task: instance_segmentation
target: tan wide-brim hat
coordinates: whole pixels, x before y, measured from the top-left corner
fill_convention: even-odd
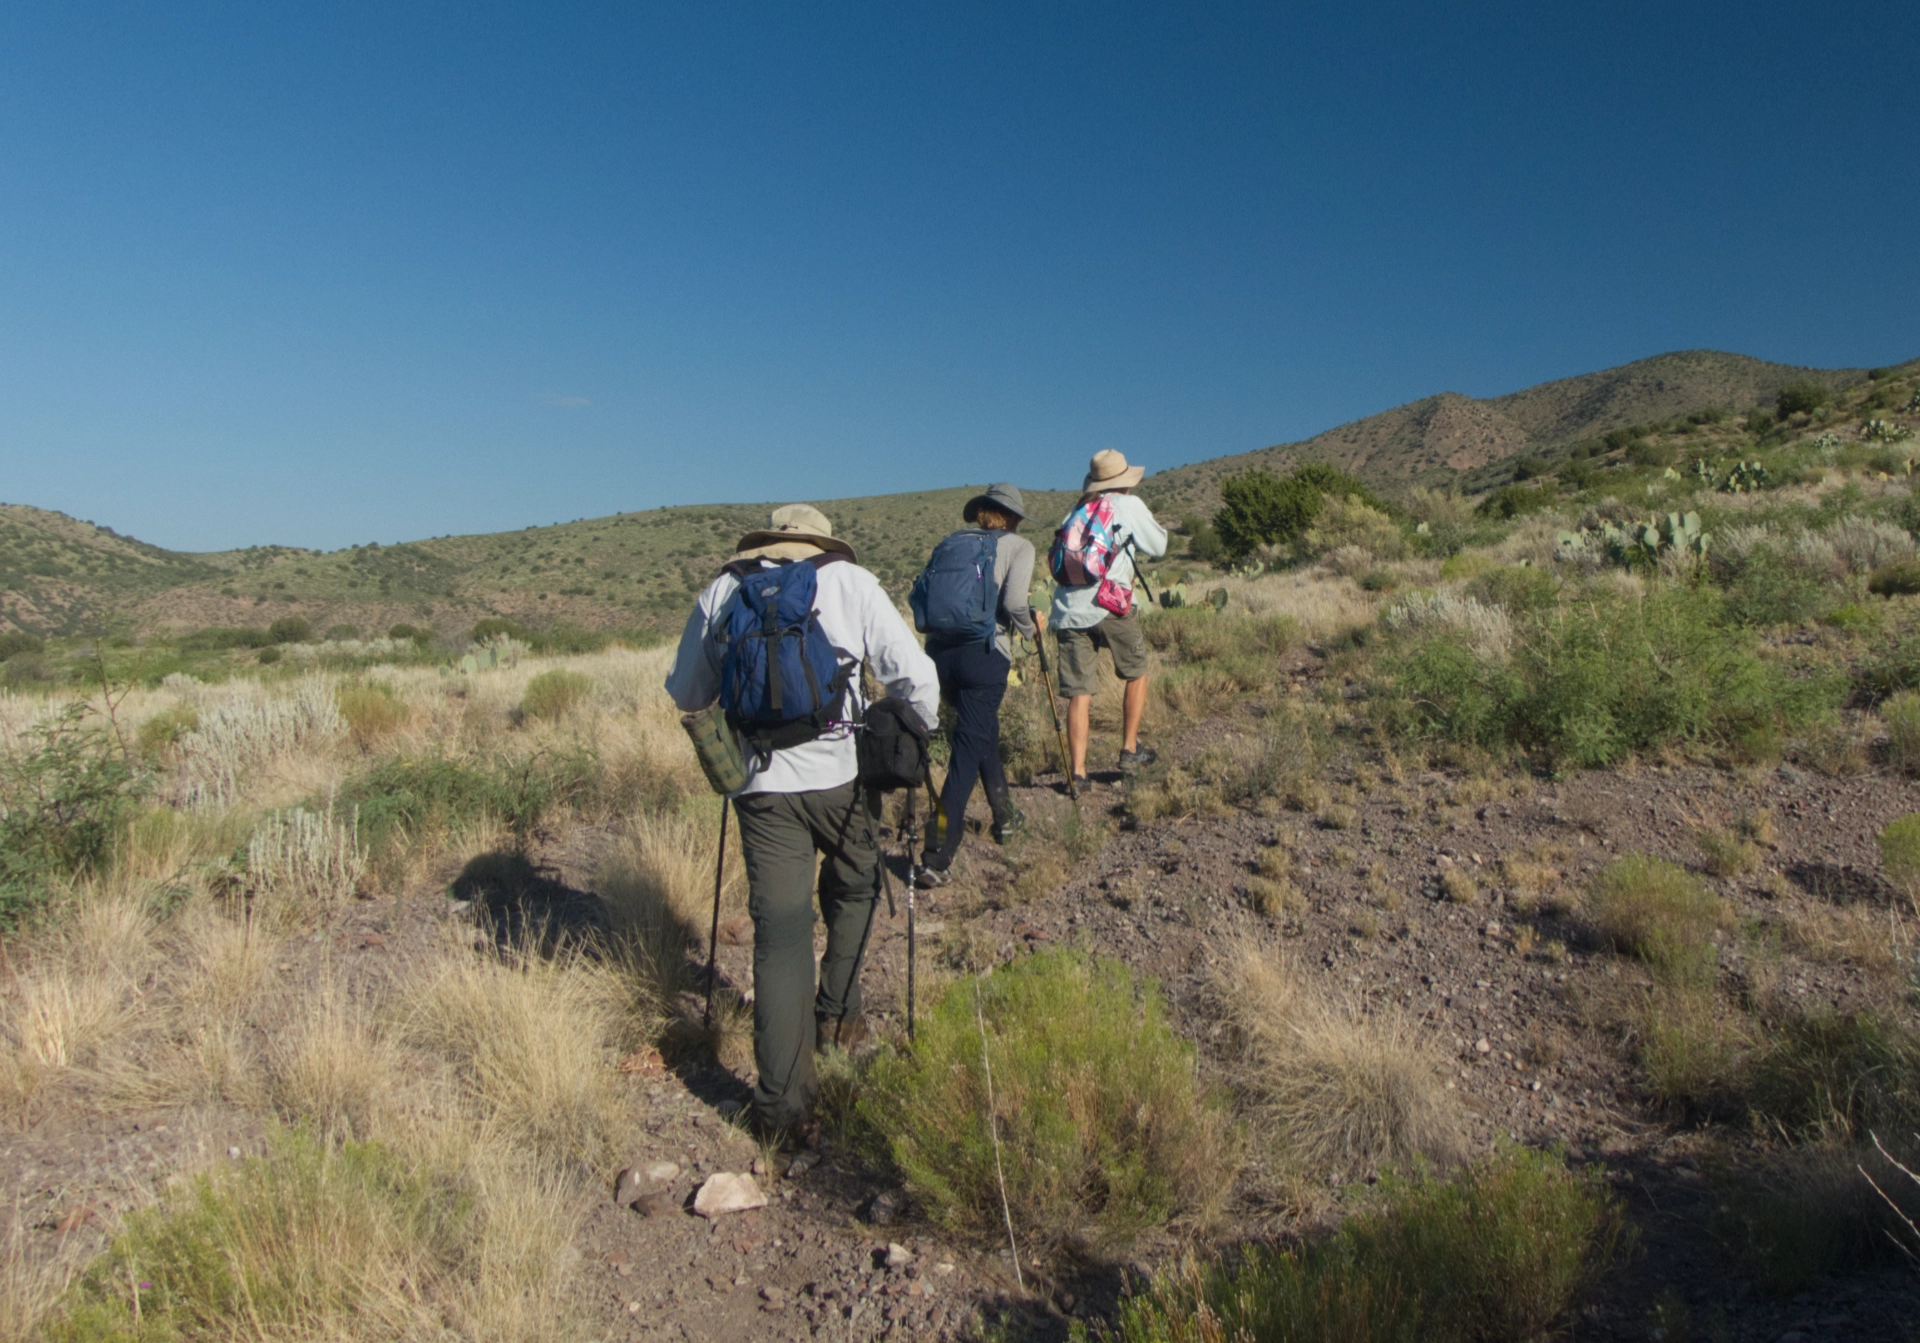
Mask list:
[[[1123,454],[1116,450],[1108,449],[1096,453],[1090,460],[1090,469],[1083,482],[1083,496],[1119,489],[1130,489],[1138,485],[1145,475],[1144,467],[1130,467]]]
[[[736,547],[736,553],[795,543],[803,543],[843,554],[850,560],[857,558],[853,549],[847,542],[833,538],[831,522],[819,510],[807,504],[792,504],[773,509],[769,529],[750,532],[741,538]]]

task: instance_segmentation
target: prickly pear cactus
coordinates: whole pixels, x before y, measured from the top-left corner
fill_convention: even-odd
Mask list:
[[[1228,603],[1229,595],[1225,587],[1212,589],[1208,595],[1208,603],[1216,612],[1224,611]]]
[[[1164,588],[1159,596],[1161,607],[1169,609],[1180,608],[1188,605],[1188,591],[1184,582],[1179,582]]]

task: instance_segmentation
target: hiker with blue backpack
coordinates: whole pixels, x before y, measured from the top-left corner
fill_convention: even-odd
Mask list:
[[[689,718],[719,706],[726,713],[720,743],[733,758],[708,774],[726,780],[741,834],[754,928],[754,1125],[765,1136],[791,1139],[805,1121],[817,1094],[814,1052],[833,1043],[848,1048],[866,1037],[859,978],[882,876],[873,818],[862,797],[857,730],[869,707],[862,702],[861,665],[886,689],[887,703],[931,725],[939,713],[936,669],[874,575],[858,565],[852,547],[833,536],[829,519],[807,504],[774,509],[769,529],[748,532],[719,576],[702,592],[685,626],[666,690]],[[815,864],[820,911],[827,928],[816,984],[813,944]]]
[[[1045,616],[1028,605],[1036,552],[1030,542],[1016,533],[1024,517],[1024,501],[1017,487],[998,482],[964,504],[963,519],[968,525],[939,542],[909,595],[917,629],[927,635],[926,649],[938,671],[941,697],[956,710],[949,762],[940,801],[947,820],[942,843],[925,851],[913,878],[920,886],[944,886],[963,837],[966,807],[977,780],[983,785],[992,816],[991,836],[1004,845],[1025,819],[1012,802],[999,750],[999,710],[1009,681],[1012,633],[1031,639],[1044,629]]]
[[[1144,477],[1144,467],[1130,467],[1122,453],[1108,448],[1092,456],[1081,500],[1063,521],[1049,550],[1049,567],[1057,584],[1050,619],[1056,634],[1059,693],[1068,700],[1067,733],[1072,788],[1088,786],[1086,757],[1090,734],[1091,700],[1097,688],[1097,650],[1107,648],[1124,687],[1122,705],[1123,738],[1117,766],[1124,775],[1155,761],[1155,753],[1138,742],[1147,699],[1148,654],[1134,598],[1135,555],[1156,559],[1166,554],[1168,535],[1144,502],[1130,492]]]

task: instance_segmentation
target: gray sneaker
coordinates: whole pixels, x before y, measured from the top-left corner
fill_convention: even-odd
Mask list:
[[[1119,754],[1118,767],[1123,774],[1129,774],[1144,766],[1152,765],[1157,759],[1156,753],[1148,747],[1141,746],[1132,751],[1123,749]]]
[[[923,889],[939,888],[946,885],[950,880],[950,873],[945,868],[935,868],[923,865],[916,868],[914,872],[914,881],[916,886]]]

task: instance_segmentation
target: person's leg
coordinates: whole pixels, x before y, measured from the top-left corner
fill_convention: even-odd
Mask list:
[[[1139,731],[1148,697],[1148,680],[1143,676],[1136,679],[1125,682],[1123,694],[1123,751],[1133,752],[1137,750]]]
[[[760,793],[741,796],[735,803],[749,885],[749,911],[753,921],[754,1045],[757,1077],[754,1095],[755,1114],[762,1124],[786,1129],[804,1118],[817,1088],[814,1071],[814,974],[812,944],[815,831],[804,802],[815,794]]]
[[[944,842],[937,849],[930,845],[923,848],[921,859],[924,866],[943,872],[949,867],[964,834],[965,809],[978,774],[978,761],[973,753],[970,741],[968,698],[970,692],[964,646],[944,647],[932,655],[940,679],[942,699],[955,707],[957,720],[952,734],[949,760],[940,798],[941,808],[946,818]]]
[[[826,947],[820,963],[819,987],[812,1005],[814,1017],[824,1024],[858,1019],[862,1009],[860,973],[879,890],[880,858],[871,822],[856,782],[841,787],[799,795],[804,801],[810,826],[822,858],[819,874],[820,907],[826,927]]]
[[[1088,629],[1056,630],[1059,695],[1067,700],[1066,726],[1071,775],[1077,779],[1086,776],[1086,757],[1090,735],[1091,699],[1098,685],[1097,644],[1100,625]]]
[[[1008,782],[1000,752],[1000,710],[1007,691],[1011,661],[997,651],[982,654],[981,665],[985,683],[980,689],[983,716],[981,754],[979,766],[981,783],[992,814],[996,840],[1004,840],[1006,828],[1016,821],[1018,813],[1011,800]]]
[[[1008,661],[999,654],[973,644],[948,653],[957,715],[947,778],[941,799],[949,822],[942,848],[926,860],[931,868],[946,870],[964,838],[965,810],[976,780],[985,776],[989,781],[997,775],[1004,796],[1004,775],[998,759],[998,712],[1005,693]]]

